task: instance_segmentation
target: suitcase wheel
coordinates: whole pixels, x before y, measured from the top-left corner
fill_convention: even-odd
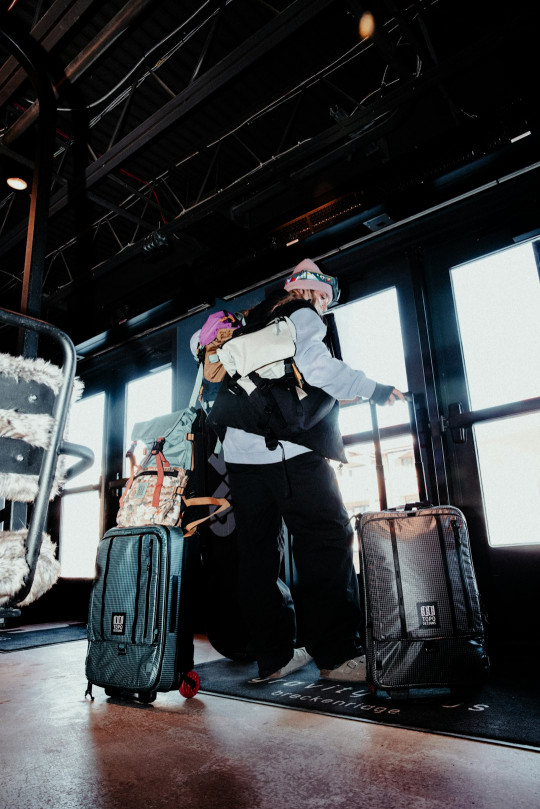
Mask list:
[[[143,703],[147,704],[151,703],[155,701],[157,696],[157,691],[142,691],[138,693],[138,700]]]
[[[191,698],[196,695],[200,687],[200,679],[198,674],[194,671],[190,671],[182,675],[182,680],[179,691],[182,696],[186,698]]]
[[[112,687],[109,686],[104,689],[106,696],[111,697],[120,697],[125,696],[125,692],[120,688]]]

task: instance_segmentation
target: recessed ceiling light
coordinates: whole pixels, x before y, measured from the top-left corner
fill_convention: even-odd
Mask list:
[[[9,177],[6,182],[12,189],[17,190],[25,190],[27,187],[27,183],[24,179],[17,177]]]

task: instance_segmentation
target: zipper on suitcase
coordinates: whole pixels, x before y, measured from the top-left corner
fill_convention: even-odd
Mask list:
[[[165,573],[162,572],[162,545],[161,538],[156,534],[159,546],[158,563],[156,578],[156,581],[161,582],[165,576],[165,598],[163,610],[163,622],[165,622],[166,616],[166,601],[167,583],[169,574],[170,560],[170,543],[167,541],[167,555],[165,561]],[[156,598],[154,603],[153,630],[152,642],[154,642],[157,630],[156,628],[158,620],[159,598]]]
[[[112,548],[114,538],[110,538],[109,545],[107,551],[106,562],[103,580],[103,585],[101,601],[100,629],[101,635],[101,640],[105,640],[105,631],[104,627],[105,611],[105,599],[107,584],[107,580],[110,563],[110,559]]]
[[[141,534],[138,541],[137,567],[136,588],[135,594],[134,613],[132,629],[132,643],[136,644],[136,631],[139,611],[138,609],[140,593],[140,588],[142,569],[142,559],[143,535]]]
[[[470,601],[466,578],[462,553],[463,548],[461,538],[459,527],[459,521],[454,517],[451,521],[451,525],[454,535],[459,568],[463,592],[463,596],[467,617],[469,631],[474,631],[474,625],[472,609]]]
[[[156,632],[159,599],[162,588],[165,594],[162,615],[162,629],[164,633],[166,629],[168,582],[171,562],[170,533],[169,528],[163,527],[163,530],[168,532],[168,540],[166,544],[167,552],[165,558],[165,571],[162,571],[162,550],[163,548],[161,538],[157,533],[155,535],[158,541],[159,545],[157,580],[161,585],[158,589],[158,598],[156,598],[154,608],[154,617],[153,626],[154,628],[153,643]],[[160,656],[157,674],[154,683],[154,685],[160,682],[165,652],[165,638],[161,645]]]
[[[177,628],[178,601],[179,595],[179,577],[176,575],[172,577],[171,586],[171,593],[169,603],[169,612],[170,614],[168,632],[175,632]]]
[[[448,598],[448,604],[452,626],[452,633],[453,637],[458,637],[458,633],[457,620],[455,608],[453,590],[448,561],[447,551],[442,522],[442,514],[434,514],[441,552],[441,556]]]
[[[404,603],[403,586],[402,588],[401,572],[395,527],[393,520],[389,520],[389,526],[394,566],[396,587],[397,591],[399,606],[399,616],[401,628],[401,632],[404,639],[408,638],[407,624]]]
[[[148,631],[150,604],[150,593],[153,568],[152,562],[153,560],[153,536],[151,536],[149,540],[149,559],[147,565],[147,576],[145,600],[145,617],[143,637],[146,638]]]

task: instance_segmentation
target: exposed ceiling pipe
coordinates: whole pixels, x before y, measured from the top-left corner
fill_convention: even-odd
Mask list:
[[[315,14],[332,4],[333,0],[297,0],[293,4],[252,37],[226,56],[221,62],[211,68],[120,140],[86,169],[77,186],[72,188],[69,196],[67,192],[54,195],[51,200],[50,213],[51,217],[66,207],[75,195],[84,193],[103,178],[110,175],[128,159],[158,137],[171,126],[178,125],[182,118],[193,108],[204,101],[229,81],[239,76],[264,54],[278,45],[302,26]],[[4,254],[24,237],[24,228],[20,226],[0,240],[0,255]],[[7,131],[7,136],[24,120],[26,113]]]
[[[56,0],[31,30],[30,35],[35,41],[39,43],[45,52],[51,51],[71,29],[81,16],[93,5],[98,5],[101,0]],[[24,71],[13,57],[9,57],[0,68],[0,107],[2,107],[21,85],[27,77]]]
[[[57,97],[62,86],[66,81],[73,82],[82,76],[91,66],[126,30],[138,15],[148,6],[152,4],[152,0],[128,0],[125,6],[114,16],[110,22],[77,56],[65,69],[63,76],[54,88]],[[36,100],[6,132],[3,141],[8,146],[27,130],[37,117],[39,112],[39,104]]]

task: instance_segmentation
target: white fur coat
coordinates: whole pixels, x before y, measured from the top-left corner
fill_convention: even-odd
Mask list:
[[[0,437],[23,440],[32,446],[47,450],[50,445],[51,437],[54,426],[54,419],[49,414],[30,414],[14,409],[3,409],[0,395]],[[32,381],[49,386],[57,397],[63,382],[63,374],[60,368],[41,358],[31,359],[4,354],[0,354],[0,394],[1,394],[1,376],[10,377],[18,381]],[[11,473],[4,473],[0,468],[0,497],[17,502],[31,502],[37,497],[39,475]],[[61,456],[57,465],[57,471],[50,495],[51,500],[58,494],[64,482],[65,468],[65,456]],[[83,388],[81,381],[76,378],[73,389],[71,403],[80,398]]]
[[[29,569],[25,558],[27,529],[17,531],[0,531],[0,605],[5,604],[18,592]],[[39,598],[53,586],[59,577],[60,565],[55,555],[56,546],[51,540],[49,534],[43,534],[40,553],[31,590],[25,599],[18,606],[26,606]]]

